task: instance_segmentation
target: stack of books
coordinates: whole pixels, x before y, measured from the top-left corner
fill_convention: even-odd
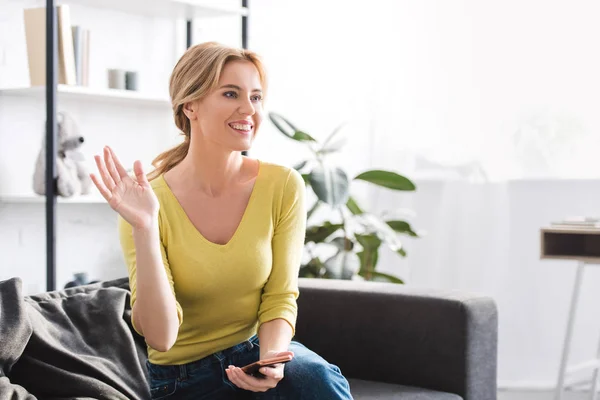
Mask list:
[[[560,221],[556,221],[551,223],[553,227],[572,228],[600,228],[600,218],[596,217],[569,217]]]
[[[68,5],[58,5],[57,10],[58,54],[58,84],[89,86],[89,52],[90,34],[88,30],[81,27],[71,25],[70,11]],[[24,9],[24,19],[30,79],[30,86],[36,86],[45,85],[46,75],[46,7]]]

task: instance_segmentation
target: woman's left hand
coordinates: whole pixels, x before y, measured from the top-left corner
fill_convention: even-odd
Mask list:
[[[226,370],[227,375],[230,381],[238,388],[254,392],[264,392],[277,386],[278,382],[284,377],[284,364],[280,363],[269,367],[263,367],[258,371],[266,377],[264,378],[258,378],[247,374],[242,371],[241,368],[230,365]],[[263,356],[263,359],[279,356],[290,355],[293,357],[293,353],[288,351],[283,352],[269,352]]]

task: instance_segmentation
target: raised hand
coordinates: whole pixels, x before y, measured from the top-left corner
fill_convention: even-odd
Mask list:
[[[149,183],[139,160],[134,162],[135,179],[129,176],[111,148],[106,145],[103,156],[94,156],[97,165],[101,180],[94,174],[90,174],[91,179],[102,195],[113,209],[117,212],[134,228],[143,229],[151,228],[157,217],[159,206],[159,202],[152,188]]]

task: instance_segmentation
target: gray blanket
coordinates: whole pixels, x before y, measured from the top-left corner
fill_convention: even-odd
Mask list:
[[[130,295],[127,278],[104,282],[26,297],[22,296],[20,278],[14,278],[0,283],[0,400],[61,399],[149,399],[146,366],[146,346],[143,338],[136,334],[131,325]]]

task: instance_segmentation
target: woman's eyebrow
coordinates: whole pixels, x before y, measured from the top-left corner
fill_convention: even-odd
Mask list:
[[[241,87],[238,86],[233,84],[225,84],[220,87],[220,89],[227,88],[232,88],[237,90],[242,91]],[[257,88],[255,89],[253,89],[252,92],[262,92],[262,90]]]

